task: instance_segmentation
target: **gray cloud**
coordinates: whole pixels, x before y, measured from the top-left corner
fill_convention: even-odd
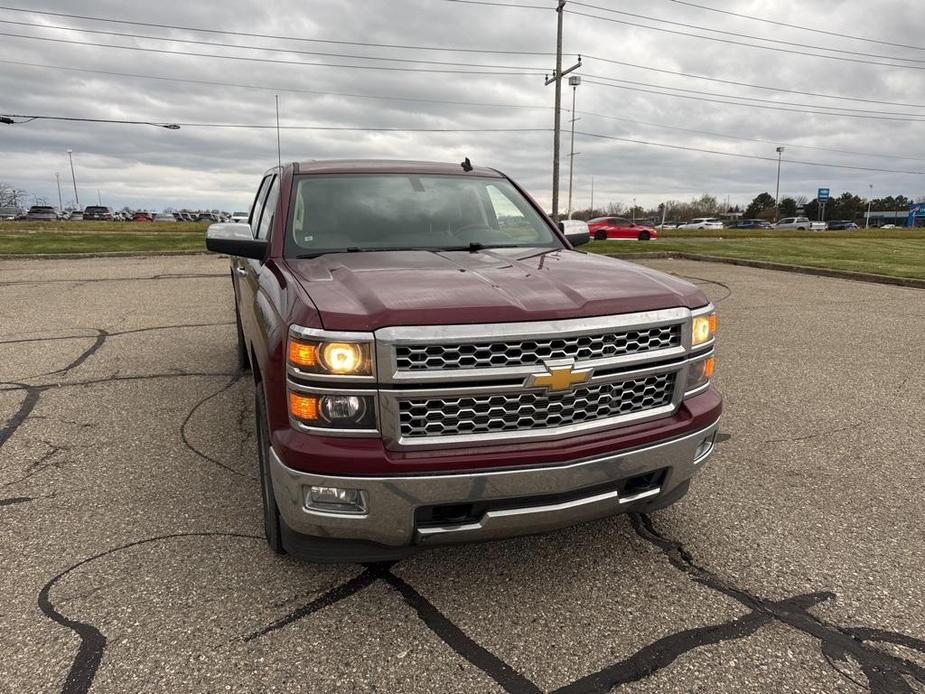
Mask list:
[[[0,111],[184,123],[274,123],[274,88],[405,97],[432,101],[401,101],[279,91],[283,124],[411,128],[469,128],[471,133],[385,133],[282,131],[284,159],[359,157],[460,160],[464,157],[505,170],[545,203],[550,199],[552,132],[494,133],[491,128],[552,128],[552,88],[543,86],[542,76],[449,75],[426,72],[409,63],[405,71],[377,71],[174,56],[98,47],[104,43],[306,62],[377,63],[364,60],[242,50],[231,44],[373,56],[408,57],[447,62],[527,66],[542,74],[553,66],[553,56],[467,54],[315,44],[98,23],[0,10],[1,19],[225,43],[219,48],[1,24],[0,31],[91,42],[93,47],[2,37],[0,60],[213,82],[260,86],[268,89],[208,85],[0,64]],[[82,203],[95,201],[97,191],[112,206],[215,206],[240,209],[249,205],[259,175],[277,160],[274,131],[185,127],[176,132],[149,127],[35,121],[27,125],[0,126],[0,178],[56,202],[55,171],[69,184],[66,149],[74,149]],[[40,9],[139,21],[321,39],[521,51],[553,51],[556,19],[552,12],[449,3],[441,0],[328,0],[313,3],[232,1],[218,5],[169,1],[145,6],[105,0],[87,0],[79,5],[63,0],[47,0]],[[578,91],[578,111],[791,144],[784,155],[789,159],[925,172],[922,124],[763,110],[585,84]],[[684,37],[567,15],[564,50],[741,82],[907,103],[923,102],[923,71],[865,65],[792,55]],[[777,162],[742,159],[576,136],[576,205],[587,206],[593,174],[596,202],[637,200],[644,205],[709,193],[741,203],[774,186]],[[872,13],[870,4],[755,0],[733,9],[790,22],[918,45],[919,9],[913,0],[885,0]],[[597,4],[669,19],[830,48],[924,59],[925,53],[767,26],[659,0],[620,3],[598,0]],[[831,169],[784,163],[781,194],[812,196],[818,186],[857,192],[925,194],[925,176]],[[587,60],[583,72],[671,87],[810,105],[925,114],[925,109],[846,102],[717,84]],[[578,131],[773,158],[774,144],[746,142],[581,115]],[[923,158],[919,161],[817,151],[807,146]],[[487,107],[433,103],[439,100],[512,104],[533,108]],[[568,136],[564,136],[562,156],[563,198],[568,181]],[[65,202],[74,197],[65,185]]]

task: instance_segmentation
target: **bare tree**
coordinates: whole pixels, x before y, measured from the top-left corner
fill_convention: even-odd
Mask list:
[[[5,182],[0,181],[0,206],[10,206],[14,207],[24,205],[28,197],[28,193],[25,191]]]

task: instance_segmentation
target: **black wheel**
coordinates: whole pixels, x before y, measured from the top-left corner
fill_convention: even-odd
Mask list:
[[[595,240],[605,240],[607,239],[607,235],[605,231],[600,229],[596,231],[595,230],[594,236]]]
[[[650,239],[650,234],[648,231],[644,231],[639,234],[638,240],[643,241],[649,241]]]
[[[249,357],[244,337],[239,314],[236,307],[235,316],[236,314],[236,325],[237,345],[236,349],[237,363],[238,368],[242,371],[248,371],[250,367]]]
[[[260,480],[265,534],[268,545],[274,553],[282,555],[286,553],[282,545],[279,510],[275,500],[269,466],[269,430],[263,388],[261,384],[257,382],[255,397],[256,428],[258,451],[258,472]]]
[[[804,227],[798,227],[798,230],[804,231],[807,229]]]

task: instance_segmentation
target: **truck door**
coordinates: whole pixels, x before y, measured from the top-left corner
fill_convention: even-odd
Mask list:
[[[236,298],[243,330],[246,335],[253,339],[255,326],[253,317],[256,307],[256,282],[255,267],[259,269],[260,261],[252,260],[239,257],[233,257],[232,262]],[[275,175],[268,175],[262,181],[249,216],[249,222],[253,235],[257,236],[271,186],[275,179]]]

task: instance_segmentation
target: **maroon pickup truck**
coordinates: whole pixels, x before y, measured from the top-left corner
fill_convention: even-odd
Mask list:
[[[626,511],[651,511],[678,501],[713,448],[722,401],[711,383],[716,322],[713,306],[694,285],[643,267],[574,250],[589,234],[565,235],[518,185],[496,170],[471,166],[387,161],[335,161],[286,164],[265,173],[246,224],[215,224],[208,229],[207,248],[231,256],[240,366],[253,369],[265,530],[271,549],[315,561],[371,561],[401,557],[423,547],[541,532]]]

